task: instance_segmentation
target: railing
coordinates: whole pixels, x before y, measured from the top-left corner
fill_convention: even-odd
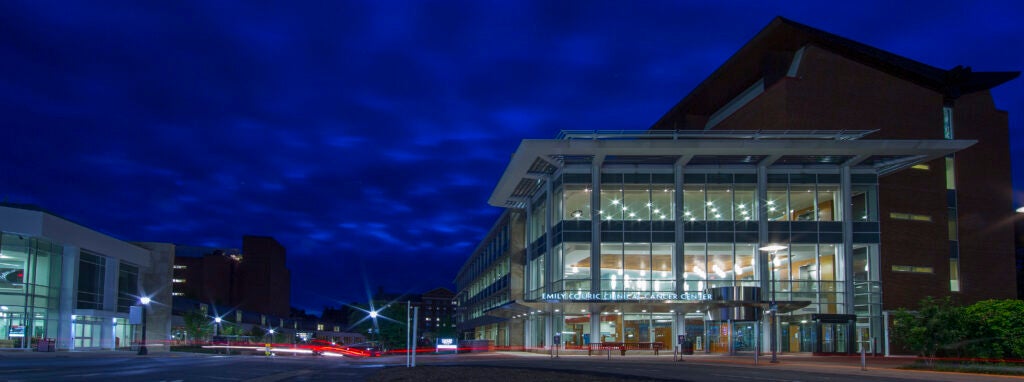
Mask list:
[[[605,351],[610,353],[611,350],[618,350],[622,356],[625,356],[627,350],[640,350],[653,351],[655,355],[659,355],[659,351],[664,348],[664,344],[660,342],[602,342],[598,343],[592,343],[587,346],[588,356],[593,354],[595,351],[598,352]]]
[[[877,131],[878,130],[731,130],[727,131],[681,130],[562,130],[555,138],[561,140],[584,139],[596,140],[601,139],[605,140],[614,139],[669,139],[673,140],[702,138],[709,139],[819,139],[842,140],[855,140]]]

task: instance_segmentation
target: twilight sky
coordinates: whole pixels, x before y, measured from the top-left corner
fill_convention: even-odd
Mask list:
[[[485,202],[521,138],[553,138],[561,129],[645,129],[778,15],[941,68],[965,65],[980,71],[1024,71],[1024,1],[859,1],[836,7],[827,2],[741,1],[349,1],[243,2],[221,1],[29,1],[0,1],[0,201],[35,205],[122,240],[238,248],[244,234],[273,236],[287,248],[292,278],[292,305],[311,310],[366,300],[365,288],[414,293],[451,285],[454,275],[501,211]],[[1024,81],[1021,77],[992,90],[998,108],[1010,112],[1016,207],[1024,201]]]

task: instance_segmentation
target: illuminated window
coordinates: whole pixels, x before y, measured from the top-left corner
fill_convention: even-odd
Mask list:
[[[946,169],[945,167],[946,183],[946,190],[956,190],[955,171],[955,163],[954,158],[950,157],[946,157],[945,159]]]
[[[184,294],[185,293],[179,292],[172,292],[172,296],[183,296]]]
[[[958,259],[950,259],[950,290],[953,292],[960,292],[959,279],[959,263]]]
[[[175,265],[174,264],[173,269],[187,269],[187,266],[185,265]]]
[[[896,272],[915,273],[930,274],[934,273],[933,267],[916,266],[900,265],[892,265],[892,271]]]
[[[324,324],[317,324],[317,330],[319,331],[323,331],[324,329]]]
[[[917,170],[930,170],[930,166],[927,164],[918,164],[913,166],[910,168]]]
[[[173,278],[172,281],[174,283],[185,283],[186,281],[186,279]]]
[[[931,222],[932,220],[931,216],[918,214],[904,213],[900,213],[894,212],[890,214],[890,218],[898,220],[923,221],[921,222]]]
[[[943,113],[943,121],[944,139],[953,139],[954,135],[953,111],[952,107],[945,106],[942,111]]]

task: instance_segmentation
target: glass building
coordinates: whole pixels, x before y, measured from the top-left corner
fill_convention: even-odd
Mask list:
[[[877,347],[884,341],[878,263],[885,250],[879,246],[878,179],[969,147],[973,141],[949,140],[860,140],[873,131],[775,131],[724,131],[562,132],[556,140],[523,140],[488,202],[523,214],[523,234],[510,239],[523,241],[522,272],[501,272],[501,277],[522,275],[496,298],[482,298],[500,306],[473,306],[479,313],[510,320],[527,348],[588,348],[591,344],[612,343],[635,349],[672,349],[684,335],[695,351],[722,352],[768,349],[769,312],[776,311],[777,351],[841,353],[856,351],[860,338]],[[478,293],[460,293],[460,304],[482,299]],[[489,286],[467,276],[464,285]],[[480,269],[482,275],[509,267]]]
[[[53,340],[55,349],[68,350],[135,349],[142,328],[129,322],[129,312],[138,304],[141,296],[150,296],[155,304],[146,310],[148,321],[148,337],[156,342],[149,351],[167,350],[158,345],[169,331],[170,294],[169,290],[173,249],[171,244],[123,242],[31,206],[0,204],[0,349],[38,349],[41,341]]]

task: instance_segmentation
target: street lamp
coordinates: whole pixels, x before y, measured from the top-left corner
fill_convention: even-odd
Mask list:
[[[140,297],[139,303],[140,302],[142,306],[142,331],[141,344],[138,351],[137,355],[147,355],[148,351],[146,343],[147,319],[146,309],[151,301],[149,297]]]
[[[216,317],[214,318],[215,326],[215,333],[214,335],[215,337],[219,335],[219,329],[222,320],[221,317]]]
[[[773,277],[774,260],[778,251],[787,249],[788,247],[776,244],[771,244],[758,249],[768,253],[769,259],[768,266],[771,298],[769,307],[770,317],[770,331],[771,363],[778,363],[777,354],[777,331],[776,318],[778,309],[775,292],[775,283]]]

